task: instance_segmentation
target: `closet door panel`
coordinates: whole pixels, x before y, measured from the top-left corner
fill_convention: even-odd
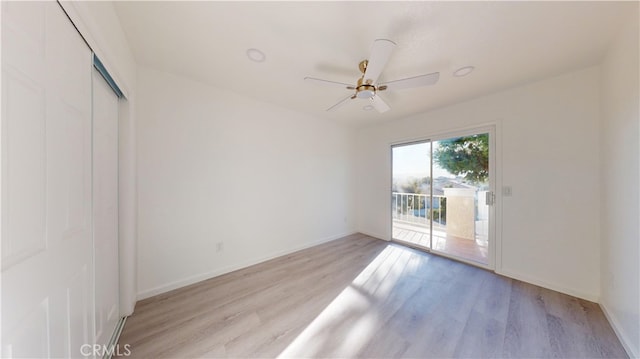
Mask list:
[[[93,343],[93,275],[91,209],[91,52],[56,2],[2,2],[2,88],[3,104],[1,141],[2,147],[2,357],[81,357],[81,345]]]

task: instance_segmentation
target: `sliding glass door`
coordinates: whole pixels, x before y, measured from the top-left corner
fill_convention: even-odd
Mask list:
[[[490,266],[490,244],[493,196],[491,173],[491,130],[460,134],[462,135],[453,137],[400,144],[391,146],[392,158],[392,196],[391,200],[392,240],[408,245],[459,259],[483,266]]]

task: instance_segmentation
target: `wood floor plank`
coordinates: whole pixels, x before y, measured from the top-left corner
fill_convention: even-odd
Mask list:
[[[518,281],[513,281],[512,288],[503,346],[503,357],[508,358],[518,358],[522,357],[541,358],[546,358],[551,356],[551,351],[549,339],[549,334],[547,322],[547,314],[540,293],[541,288]]]
[[[503,322],[478,311],[474,310],[470,313],[464,329],[456,346],[453,356],[457,358],[500,358],[502,355],[503,340],[506,328]]]
[[[483,357],[544,358],[548,357],[577,358],[625,358],[626,354],[597,304],[497,275],[488,271],[414,249],[356,234],[140,301],[125,326],[119,344],[130,344],[133,358],[276,358],[350,358],[418,358]]]

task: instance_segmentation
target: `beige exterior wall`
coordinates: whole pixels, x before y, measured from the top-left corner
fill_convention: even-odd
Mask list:
[[[446,211],[447,235],[472,240],[475,238],[475,206],[474,199],[475,189],[444,188],[444,192],[446,199]]]

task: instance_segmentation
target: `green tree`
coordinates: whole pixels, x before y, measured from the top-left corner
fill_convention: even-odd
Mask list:
[[[484,183],[488,179],[489,169],[489,153],[488,134],[480,134],[443,140],[438,142],[438,147],[433,154],[435,162],[442,168],[453,174],[461,176],[467,181],[473,183]]]

